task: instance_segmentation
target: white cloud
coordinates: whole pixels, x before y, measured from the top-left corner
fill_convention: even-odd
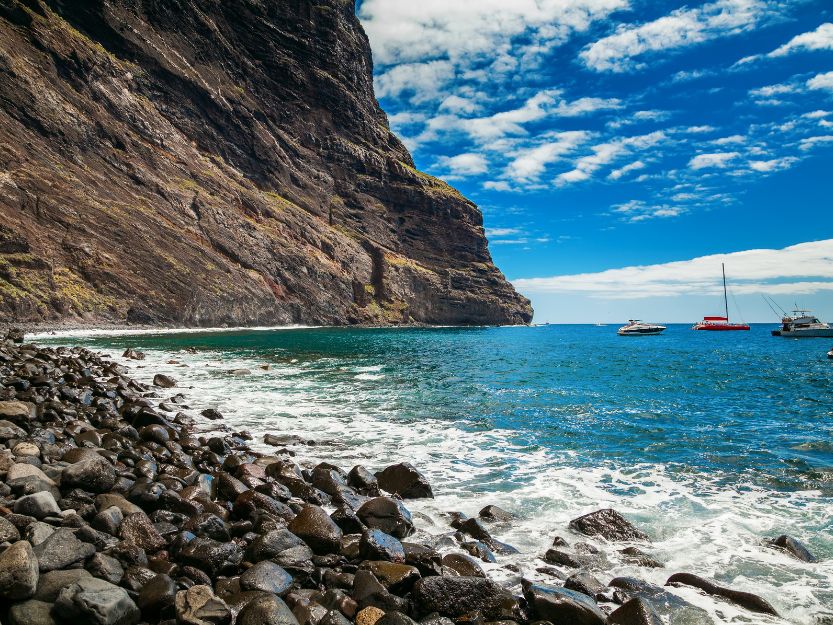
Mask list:
[[[464,153],[451,157],[440,157],[439,161],[439,165],[449,171],[452,177],[464,177],[483,174],[488,171],[488,161],[483,155],[475,153]]]
[[[770,98],[777,95],[780,95],[797,92],[797,86],[784,83],[785,84],[777,84],[760,87],[749,91],[750,95],[755,98]]]
[[[523,231],[517,228],[486,228],[486,235],[488,238],[499,237],[511,236],[519,234]]]
[[[377,97],[396,97],[406,93],[412,93],[411,98],[412,102],[421,102],[438,98],[442,95],[444,87],[453,80],[455,75],[453,66],[448,61],[429,61],[429,62],[398,65],[389,69],[375,78],[375,89]]]
[[[833,71],[821,73],[810,79],[806,83],[808,88],[814,90],[826,90],[833,93]]]
[[[716,139],[711,142],[716,145],[727,145],[742,144],[746,143],[746,137],[742,135],[733,135],[729,136]]]
[[[694,170],[698,170],[708,168],[718,168],[722,169],[727,167],[732,161],[741,155],[737,152],[720,152],[718,153],[710,153],[700,154],[692,158],[689,162],[689,167]]]
[[[773,57],[784,56],[802,50],[833,50],[833,23],[823,23],[816,30],[800,34],[794,37],[788,42],[770,53],[766,56]]]
[[[489,190],[499,191],[506,192],[513,190],[507,181],[487,181],[483,183],[483,188]]]
[[[446,111],[457,114],[471,114],[477,112],[479,109],[479,105],[474,100],[456,95],[451,95],[444,100],[439,106],[439,110]]]
[[[588,139],[590,133],[583,131],[565,131],[554,135],[551,140],[537,146],[518,150],[512,154],[513,158],[507,166],[504,175],[509,178],[521,183],[536,182],[548,166],[574,150]]]
[[[623,215],[627,220],[634,223],[653,219],[675,217],[680,215],[687,211],[684,208],[665,204],[659,205],[652,205],[640,200],[632,200],[630,201],[613,207],[613,212]]]
[[[819,145],[825,145],[833,143],[833,135],[822,135],[820,136],[815,136],[802,139],[799,146],[802,151],[807,151],[812,149]]]
[[[833,290],[833,239],[799,244],[782,249],[761,249],[699,257],[694,259],[646,266],[634,266],[592,273],[514,280],[515,287],[525,293],[582,293],[592,296],[611,299],[636,299],[659,296],[696,295],[709,295],[723,292],[720,283],[720,265],[725,262],[734,294],[810,294],[825,290]]]
[[[821,110],[814,110],[816,111],[809,112],[802,115],[802,117],[812,119],[816,119],[820,118],[825,117],[831,114],[829,111]]]
[[[646,168],[646,165],[643,161],[638,160],[614,170],[608,175],[608,179],[617,180],[629,173]]]
[[[663,51],[690,46],[720,37],[737,34],[754,28],[766,15],[767,10],[771,10],[770,3],[760,0],[718,0],[695,8],[681,8],[655,20],[638,26],[621,25],[616,32],[587,46],[580,55],[585,64],[596,71],[620,72],[638,68],[642,65],[637,59],[647,53]]]
[[[667,137],[663,131],[656,131],[648,134],[615,139],[609,142],[596,145],[591,148],[592,154],[580,158],[575,162],[573,170],[562,173],[557,176],[555,181],[557,186],[564,186],[572,183],[579,182],[589,179],[594,173],[603,167],[612,163],[618,159],[633,153],[656,145]]]
[[[752,170],[760,172],[769,172],[779,170],[787,169],[799,160],[794,157],[783,157],[781,158],[771,159],[766,161],[762,160],[750,161],[749,166]]]

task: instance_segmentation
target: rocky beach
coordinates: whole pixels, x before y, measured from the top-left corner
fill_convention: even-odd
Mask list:
[[[0,346],[0,538],[0,596],[3,607],[0,621],[14,625],[60,624],[133,625],[138,623],[328,625],[444,625],[534,623],[610,625],[701,624],[713,622],[704,603],[741,609],[748,622],[781,622],[768,598],[734,589],[683,571],[669,571],[665,588],[634,577],[603,576],[607,554],[630,559],[635,567],[650,570],[664,566],[651,552],[651,536],[613,509],[603,508],[552,529],[552,547],[521,566],[507,562],[499,579],[484,570],[483,563],[497,564],[518,550],[499,539],[516,520],[511,512],[485,502],[476,518],[449,509],[446,530],[427,532],[419,526],[432,521],[408,510],[409,501],[434,497],[431,483],[408,460],[388,467],[338,467],[329,463],[295,462],[297,448],[310,444],[286,430],[264,436],[273,453],[253,451],[251,433],[223,431],[223,414],[178,391],[176,379],[159,373],[149,385],[134,380],[125,366],[83,348],[41,347],[25,343],[22,333],[10,332]],[[762,535],[760,549],[779,550],[810,563],[815,558],[801,542],[783,535],[770,542]],[[698,590],[698,602],[690,602],[674,592],[679,586]],[[139,363],[145,355],[131,348],[123,357]]]

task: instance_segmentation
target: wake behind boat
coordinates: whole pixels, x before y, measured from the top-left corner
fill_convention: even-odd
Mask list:
[[[660,334],[666,330],[666,326],[654,324],[646,323],[639,320],[629,320],[629,323],[618,330],[617,334],[621,336],[656,335]]]
[[[724,308],[725,316],[710,316],[704,317],[702,321],[695,324],[692,328],[693,330],[710,331],[729,331],[750,330],[750,325],[743,323],[730,323],[729,318],[725,264],[722,264],[724,297]]]
[[[785,315],[782,320],[781,328],[772,331],[772,336],[779,336],[791,338],[815,338],[822,337],[829,338],[833,337],[833,328],[827,323],[821,321],[809,311],[803,310],[794,310],[791,315]]]

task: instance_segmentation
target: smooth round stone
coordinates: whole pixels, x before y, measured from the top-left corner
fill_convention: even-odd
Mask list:
[[[55,604],[55,609],[53,613],[58,621],[74,625],[82,623],[88,623],[96,625],[134,625],[140,621],[140,611],[124,588],[119,587],[97,578],[92,577],[82,579],[68,586],[61,591]]]
[[[51,493],[47,491],[42,491],[22,497],[15,502],[14,509],[15,513],[33,517],[40,520],[46,517],[60,516],[61,510]]]
[[[35,594],[39,576],[39,570],[38,561],[30,544],[26,541],[18,541],[5,550],[0,556],[0,598],[13,601],[17,601],[30,598]]]
[[[17,457],[24,456],[31,456],[40,457],[40,450],[36,444],[29,442],[21,442],[14,446],[12,450],[13,454]]]
[[[51,612],[53,607],[51,603],[37,600],[29,600],[24,602],[15,604],[10,608],[8,613],[10,625],[55,625],[55,621],[52,617]]]
[[[271,561],[265,560],[252,566],[240,576],[240,588],[243,590],[256,590],[268,592],[273,594],[280,595],[287,591],[291,586],[293,579],[291,575],[281,567]]]
[[[315,553],[321,555],[339,552],[342,535],[342,531],[322,507],[307,504],[288,526],[289,530],[306,542]]]

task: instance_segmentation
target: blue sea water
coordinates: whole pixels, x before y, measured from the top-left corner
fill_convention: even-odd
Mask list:
[[[494,575],[513,575],[501,567],[511,560],[534,578],[543,562],[536,561],[557,534],[575,541],[565,526],[571,517],[602,507],[613,506],[647,529],[654,540],[650,551],[666,562],[666,569],[643,570],[620,559],[611,545],[602,545],[610,560],[599,576],[631,574],[661,585],[672,572],[689,571],[766,596],[791,623],[810,623],[818,615],[833,612],[833,362],[826,358],[829,342],[814,339],[794,340],[770,337],[771,325],[754,325],[750,332],[708,333],[673,324],[663,336],[618,337],[615,326],[551,326],[523,328],[341,329],[324,328],[156,333],[82,333],[37,337],[52,344],[80,344],[118,356],[128,346],[147,352],[145,362],[126,362],[136,377],[148,380],[159,371],[178,378],[196,412],[207,406],[219,408],[231,429],[248,429],[259,438],[266,432],[299,434],[320,444],[298,449],[299,460],[330,460],[347,468],[359,462],[375,469],[400,460],[410,460],[430,477],[438,498],[410,506],[434,520],[428,532],[436,536],[448,530],[443,511],[460,510],[472,514],[489,502],[512,510],[520,519],[499,537],[521,548],[521,554],[492,566]],[[800,538],[823,561],[804,564],[761,544],[782,532]],[[682,589],[674,591],[708,610],[717,622],[761,622],[765,620]],[[250,374],[230,373],[248,367]]]

